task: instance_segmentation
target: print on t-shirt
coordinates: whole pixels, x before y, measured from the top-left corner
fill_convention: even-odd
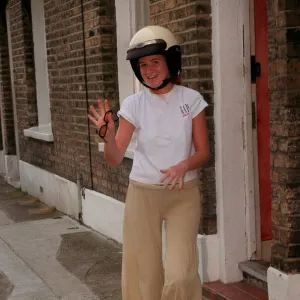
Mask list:
[[[190,111],[189,105],[187,104],[183,104],[185,105],[180,105],[180,109],[182,114],[182,117],[185,117],[189,115]]]

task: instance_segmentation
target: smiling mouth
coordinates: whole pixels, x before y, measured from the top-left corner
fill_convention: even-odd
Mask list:
[[[152,76],[147,78],[150,80],[152,80],[157,78],[159,76]]]

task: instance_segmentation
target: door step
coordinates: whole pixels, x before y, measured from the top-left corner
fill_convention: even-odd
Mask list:
[[[268,293],[256,287],[248,285],[244,282],[240,282],[231,284],[225,284],[219,281],[214,282],[203,283],[203,300],[268,300]]]
[[[270,264],[263,261],[248,261],[239,264],[239,268],[243,273],[244,282],[235,283],[229,284],[225,284],[219,281],[206,283],[203,284],[203,299],[216,300],[268,300],[268,296],[267,289],[268,291],[267,280],[267,270]]]
[[[252,286],[258,287],[262,290],[266,291],[268,290],[267,279],[267,270],[270,264],[268,262],[262,261],[247,261],[239,264],[239,268],[243,273],[244,282]]]

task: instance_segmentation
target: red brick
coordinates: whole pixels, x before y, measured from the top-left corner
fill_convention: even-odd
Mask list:
[[[274,238],[279,242],[274,245],[272,252],[272,266],[289,273],[300,272],[300,252],[299,247],[290,244],[295,243],[300,243],[299,236],[300,232],[299,209],[300,191],[299,193],[300,181],[300,159],[299,155],[300,146],[299,142],[300,134],[300,125],[299,121],[300,113],[300,99],[299,95],[300,85],[299,63],[300,59],[299,44],[300,39],[299,24],[299,0],[279,0],[278,2],[268,1],[269,17],[272,21],[272,25],[269,29],[269,39],[271,47],[269,49],[269,82],[271,133],[272,137],[271,148],[272,153],[271,172],[273,205],[272,206],[273,212],[272,217]]]

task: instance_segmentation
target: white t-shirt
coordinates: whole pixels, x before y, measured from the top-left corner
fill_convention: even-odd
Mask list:
[[[137,144],[135,149],[132,169],[130,175],[130,179],[143,183],[150,184],[158,184],[163,175],[160,170],[168,168],[184,160],[193,155],[195,151],[192,139],[192,119],[200,113],[207,105],[201,94],[194,90],[181,86],[175,85],[169,93],[162,95],[156,95],[152,93],[147,89],[128,97],[122,102],[120,110],[118,114],[134,125],[137,139]],[[185,173],[184,181],[188,181],[197,177],[197,170],[190,170]]]

